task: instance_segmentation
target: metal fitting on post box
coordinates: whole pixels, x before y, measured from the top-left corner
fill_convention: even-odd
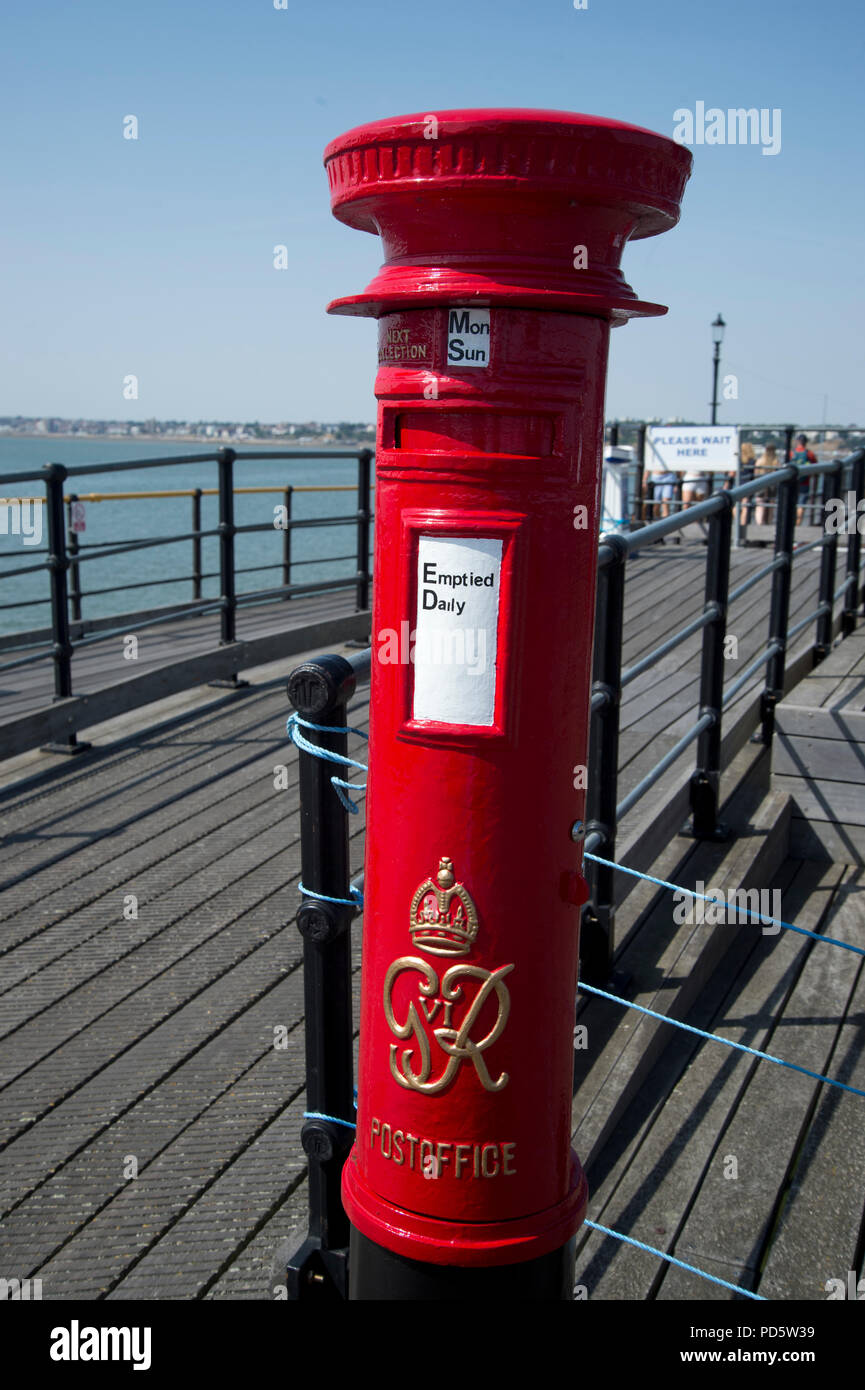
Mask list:
[[[343,1177],[343,1201],[352,1223],[352,1297],[441,1297],[473,1290],[468,1277],[506,1266],[531,1297],[567,1297],[567,1269],[588,1199],[585,1178],[570,1144],[574,1025],[583,846],[567,832],[587,815],[573,767],[586,764],[607,351],[610,326],[665,309],[638,300],[618,269],[625,242],[672,228],[692,163],[689,151],[665,137],[611,120],[556,112],[491,110],[406,116],[361,126],[329,144],[325,157],[334,214],[347,225],[381,235],[386,261],[365,292],[333,301],[330,311],[378,318],[376,500],[371,699],[357,1134]],[[519,1282],[520,1272],[550,1268],[549,1280]],[[430,1266],[452,1283],[430,1285]]]

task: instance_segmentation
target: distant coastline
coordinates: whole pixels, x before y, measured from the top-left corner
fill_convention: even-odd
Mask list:
[[[282,448],[314,444],[318,447],[349,448],[369,442],[368,440],[337,440],[312,436],[294,436],[287,438],[238,438],[232,435],[222,435],[205,438],[195,435],[159,434],[113,435],[80,432],[50,432],[0,431],[0,439],[57,440],[79,439],[102,443],[132,444],[141,443],[164,442],[194,444],[203,446],[232,444],[246,446]]]
[[[82,416],[31,416],[19,414],[0,414],[0,440],[58,440],[117,445],[127,443],[165,443],[219,448],[229,445],[255,448],[264,445],[275,448],[331,446],[353,450],[374,443],[376,426],[369,421],[304,419],[275,421],[210,419],[125,419]]]

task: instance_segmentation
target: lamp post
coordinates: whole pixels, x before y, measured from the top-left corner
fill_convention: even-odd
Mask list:
[[[713,362],[713,395],[711,405],[711,422],[714,426],[717,422],[718,392],[718,379],[720,360],[720,349],[725,327],[725,323],[720,312],[711,326],[714,347]]]

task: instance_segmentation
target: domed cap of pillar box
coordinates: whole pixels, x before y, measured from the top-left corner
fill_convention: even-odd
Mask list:
[[[377,316],[431,303],[504,305],[587,313],[617,322],[636,315],[665,313],[663,306],[638,301],[618,267],[626,241],[656,234],[675,226],[692,164],[691,152],[667,137],[611,119],[544,110],[460,110],[402,116],[358,127],[328,144],[325,158],[334,215],[352,227],[381,234],[386,257],[382,270],[362,294],[334,300],[330,312]]]

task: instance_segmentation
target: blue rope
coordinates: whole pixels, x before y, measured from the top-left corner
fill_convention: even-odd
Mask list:
[[[584,1225],[629,1244],[734,1292],[756,1301],[767,1301],[764,1296],[742,1288],[699,1269],[637,1239],[624,1235],[598,1223],[585,1219]]]
[[[347,1121],[320,1112],[306,1111],[302,1114],[304,1118],[311,1118],[320,1119],[333,1122],[356,1130],[356,1123]],[[357,1098],[358,1094],[357,1087],[353,1087],[353,1108],[357,1111]]]
[[[286,730],[293,743],[300,749],[321,759],[368,772],[368,766],[356,760],[342,756],[312,743],[299,732],[300,727],[322,732],[339,733],[353,733],[365,739],[369,737],[364,731],[349,727],[333,726],[321,726],[303,719],[297,713],[293,713],[287,721]],[[367,784],[352,784],[335,776],[330,780],[344,808],[352,814],[359,813],[359,805],[351,800],[342,789],[361,791],[366,789]]]
[[[661,886],[713,904],[718,904],[718,898],[705,894],[700,894],[651,875],[619,864],[586,852],[584,858]],[[818,941],[835,945],[865,957],[865,949],[840,940],[811,931],[772,917],[752,913],[749,908],[737,909],[737,912],[741,911],[763,923],[771,923],[806,936]]]
[[[687,1024],[580,981],[578,985],[579,990],[586,991],[636,1010],[642,1013],[706,1039],[716,1041],[724,1045],[764,1060],[768,1060],[804,1074],[821,1082],[864,1097],[865,1091],[856,1088],[770,1054],[749,1047]]]
[[[303,1119],[315,1119],[337,1124],[355,1130],[357,1124],[339,1118],[315,1111],[303,1111]]]
[[[348,899],[326,895],[309,889],[299,882],[298,889],[304,895],[325,901],[352,906],[362,909],[364,901],[362,892],[350,884],[350,890],[352,897]]]

